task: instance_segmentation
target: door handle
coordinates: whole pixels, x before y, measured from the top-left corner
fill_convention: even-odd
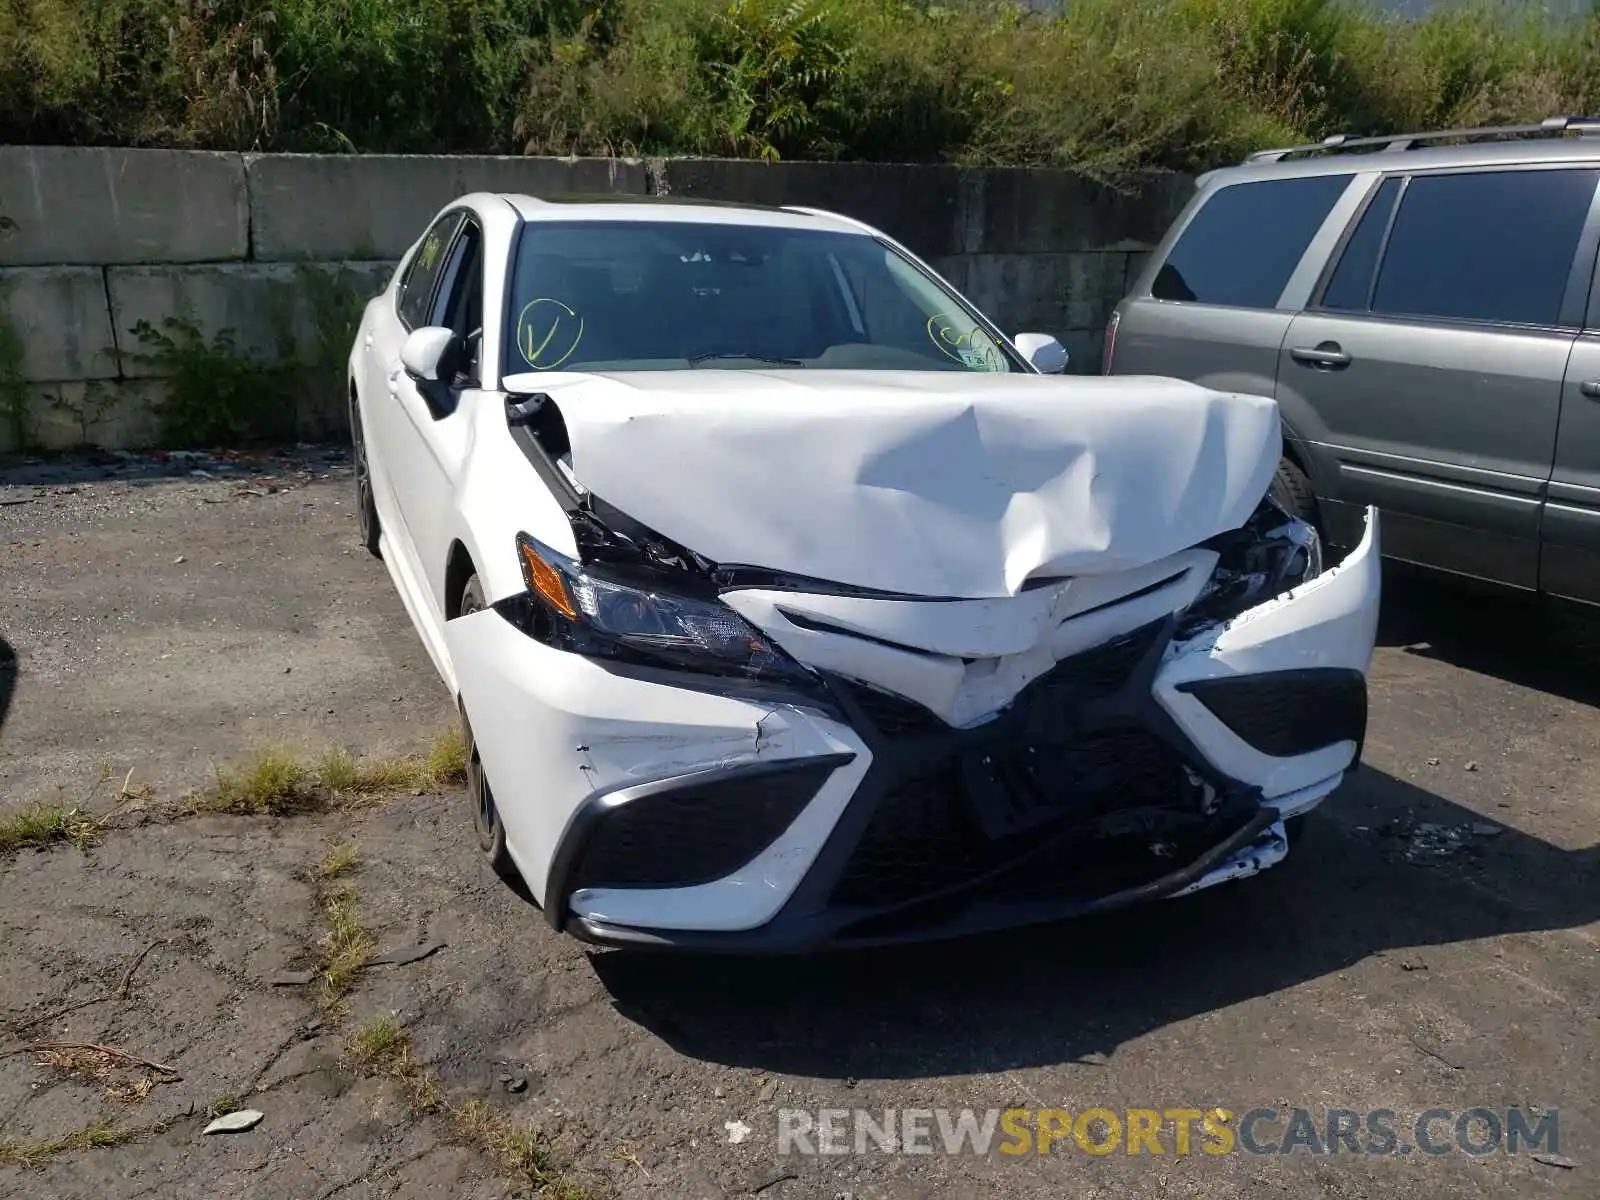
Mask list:
[[[364,348],[371,350],[374,343],[374,334],[369,333],[364,336]]]
[[[1581,394],[1588,398],[1600,400],[1600,379],[1582,381],[1579,385],[1579,390]]]
[[[1353,358],[1334,342],[1324,342],[1313,348],[1297,347],[1290,350],[1291,357],[1300,364],[1316,368],[1329,369],[1339,369],[1349,365]]]

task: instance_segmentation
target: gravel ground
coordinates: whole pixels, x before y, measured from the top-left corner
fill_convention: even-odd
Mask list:
[[[130,821],[92,848],[26,852],[0,861],[0,1147],[44,1143],[100,1121],[142,1133],[124,1145],[67,1149],[38,1168],[0,1167],[0,1197],[505,1197],[528,1187],[445,1119],[413,1113],[400,1082],[341,1065],[346,1037],[378,1015],[394,1014],[453,1105],[480,1098],[504,1119],[544,1129],[553,1155],[595,1196],[812,1198],[1013,1197],[1595,1197],[1600,1187],[1600,621],[1391,578],[1374,674],[1366,768],[1318,813],[1287,863],[1245,884],[1106,918],[899,952],[748,963],[597,951],[560,937],[478,861],[462,796],[406,796],[368,813]],[[25,467],[0,475],[0,633],[19,665],[0,739],[0,806],[61,797],[106,805],[126,774],[171,798],[263,741],[379,752],[413,748],[450,719],[450,707],[381,568],[356,546],[348,464],[324,449],[307,448],[254,462],[113,460]],[[1558,1155],[1248,1155],[1087,1155],[1067,1141],[1050,1154],[778,1156],[778,1109],[1094,1107],[1396,1109],[1405,1118],[1431,1107],[1559,1110]],[[350,842],[361,859],[345,879],[379,950],[438,947],[418,961],[363,971],[342,1014],[282,977],[316,957],[329,887],[315,872],[329,847]],[[23,1045],[102,1043],[174,1069],[178,1078],[126,1063],[82,1079]],[[207,1112],[227,1098],[266,1114],[250,1133],[204,1137]]]

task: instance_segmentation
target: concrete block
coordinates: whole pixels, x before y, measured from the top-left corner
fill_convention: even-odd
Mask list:
[[[967,257],[963,255],[953,255],[925,260],[948,284],[965,295],[967,273]]]
[[[927,259],[959,254],[965,249],[958,222],[958,169],[940,165],[789,162],[770,163],[742,160],[676,159],[665,162],[662,176],[669,195],[775,206],[810,206],[840,213],[876,226]]]
[[[0,213],[10,220],[0,238],[0,266],[23,265],[174,263],[244,259],[248,252],[248,214],[243,157],[238,154],[152,150],[0,146]]]
[[[152,377],[167,373],[163,363],[140,360],[152,351],[133,331],[141,320],[161,329],[166,318],[177,318],[194,325],[208,346],[227,330],[235,353],[244,358],[265,363],[337,348],[351,337],[360,312],[355,300],[365,300],[382,288],[395,268],[392,262],[301,264],[220,264],[208,266],[111,268],[106,272],[113,326],[127,377]],[[332,279],[347,297],[339,314],[331,314],[320,298],[328,294],[316,281]],[[331,318],[338,321],[338,329],[326,325]]]
[[[1062,331],[1102,328],[1121,296],[1128,258],[1123,252],[1100,253],[972,255],[967,259],[965,294],[1008,333],[1035,331],[1060,335]]]
[[[1023,254],[1148,249],[1159,241],[1193,188],[1188,177],[1158,177],[1136,191],[1122,192],[1070,172],[1044,169],[992,168],[966,173],[961,190],[967,251],[994,254]]]
[[[0,317],[22,341],[22,378],[31,382],[109,378],[118,374],[102,270],[90,267],[33,267],[0,269]]]
[[[159,408],[166,387],[158,380],[93,380],[36,385],[30,389],[30,437],[32,446],[48,450],[69,451],[88,449],[144,449],[158,446]]]
[[[1123,293],[1124,297],[1130,294],[1136,281],[1143,272],[1152,256],[1149,251],[1143,252],[1133,252],[1128,255],[1128,265],[1124,276]]]
[[[1092,329],[1088,330],[1069,330],[1055,334],[1069,353],[1068,374],[1079,375],[1096,375],[1100,372],[1103,360],[1103,330]]]
[[[433,216],[455,197],[478,191],[520,193],[542,196],[605,194],[645,195],[647,188],[644,163],[634,160],[432,156],[259,155],[246,157],[254,259],[261,261],[288,261],[399,258],[423,231]]]

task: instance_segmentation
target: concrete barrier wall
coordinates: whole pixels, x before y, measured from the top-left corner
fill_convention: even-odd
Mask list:
[[[171,317],[192,327],[208,345],[221,336],[239,357],[264,363],[334,335],[312,274],[364,297],[377,291],[429,218],[451,198],[474,190],[543,194],[669,195],[826,208],[878,225],[925,257],[1008,331],[1049,331],[1068,345],[1075,371],[1098,370],[1102,326],[1140,264],[1190,194],[1192,180],[1168,176],[1136,194],[1117,193],[1067,172],[923,165],[764,163],[743,161],[288,155],[0,146],[0,451],[24,446],[133,448],[159,438],[163,377],[178,368],[134,332],[142,321],[158,329]],[[338,435],[344,419],[337,395],[324,390],[299,400],[292,424],[305,436]]]

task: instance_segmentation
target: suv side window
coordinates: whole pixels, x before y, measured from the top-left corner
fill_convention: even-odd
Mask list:
[[[1273,308],[1309,244],[1354,177],[1343,173],[1238,183],[1219,188],[1189,222],[1155,278],[1151,293],[1156,299],[1250,308]]]
[[[1600,169],[1512,170],[1412,177],[1405,189],[1381,261],[1370,310],[1384,314],[1544,326],[1557,326],[1576,251],[1600,177]]]
[[[397,311],[402,324],[410,331],[428,324],[430,303],[452,239],[463,218],[461,212],[451,212],[437,220],[424,236],[408,267],[397,298]]]
[[[1322,297],[1320,308],[1366,312],[1370,304],[1373,279],[1390,227],[1396,200],[1402,185],[1401,178],[1389,178],[1381,184],[1362,215],[1346,244]]]

